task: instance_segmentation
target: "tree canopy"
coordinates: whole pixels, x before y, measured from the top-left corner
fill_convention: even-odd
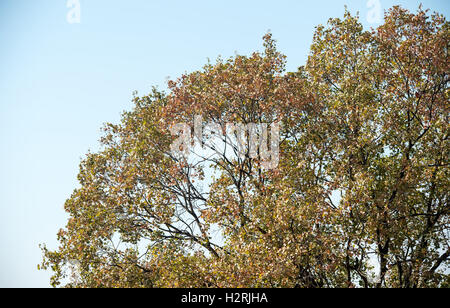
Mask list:
[[[70,217],[65,228],[58,233],[59,249],[52,251],[43,246],[44,258],[41,268],[53,270],[52,284],[73,287],[445,287],[450,285],[449,266],[449,112],[449,24],[442,15],[421,9],[414,13],[394,6],[386,13],[384,23],[375,30],[365,31],[357,17],[347,12],[342,19],[330,19],[327,26],[317,26],[307,63],[295,72],[285,72],[285,57],[277,49],[271,34],[264,35],[264,51],[209,63],[199,70],[169,82],[167,91],[154,90],[148,95],[134,97],[135,109],[123,114],[121,124],[106,124],[100,152],[87,154],[80,166],[79,186],[64,205]],[[196,115],[224,130],[226,123],[280,123],[279,158],[276,168],[263,168],[261,156],[231,155],[239,148],[234,139],[223,137],[228,150],[207,144],[208,152],[192,146],[188,159],[175,155],[169,149],[175,138],[170,128],[177,123],[193,123]],[[67,266],[72,259],[78,261],[77,280],[69,282]]]

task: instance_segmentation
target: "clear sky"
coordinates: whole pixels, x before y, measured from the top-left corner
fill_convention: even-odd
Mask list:
[[[361,20],[367,28],[378,25],[368,21],[368,3],[377,0],[284,1],[240,0],[192,1],[129,0],[125,1],[91,0],[80,0],[80,23],[68,23],[67,0],[0,0],[0,287],[48,287],[50,273],[36,271],[41,259],[38,243],[46,243],[49,248],[57,248],[56,233],[67,221],[62,205],[77,185],[76,178],[81,157],[90,149],[96,151],[102,123],[119,121],[122,110],[132,109],[132,91],[137,90],[144,95],[154,85],[165,88],[166,80],[200,68],[210,59],[214,60],[219,55],[229,57],[236,53],[247,54],[262,48],[262,36],[270,29],[288,61],[287,69],[292,71],[305,63],[315,26],[332,17],[342,17],[346,4],[351,12],[360,12]],[[423,0],[424,7],[437,11],[449,18],[450,0]],[[380,0],[381,8],[386,9],[397,3],[415,11],[421,1],[396,1]]]

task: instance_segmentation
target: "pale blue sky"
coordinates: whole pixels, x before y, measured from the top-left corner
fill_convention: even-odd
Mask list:
[[[279,48],[288,58],[287,70],[293,70],[305,63],[315,26],[326,22],[329,17],[342,17],[345,4],[353,12],[359,11],[365,27],[376,26],[367,22],[367,0],[294,1],[230,0],[225,1],[81,0],[81,24],[68,24],[66,0],[0,0],[0,287],[48,287],[50,273],[36,271],[36,265],[42,260],[38,244],[45,243],[51,248],[57,248],[56,233],[66,222],[63,204],[77,184],[76,179],[80,159],[89,149],[96,150],[102,122],[118,122],[122,110],[131,109],[132,90],[137,90],[144,95],[154,84],[164,89],[167,77],[175,78],[184,72],[198,69],[210,58],[231,56],[235,53],[248,54],[262,47],[261,37],[270,29],[277,40]],[[448,0],[423,0],[424,6],[442,12],[448,19],[450,8]],[[397,4],[415,10],[421,1],[394,1],[380,0],[383,10]]]

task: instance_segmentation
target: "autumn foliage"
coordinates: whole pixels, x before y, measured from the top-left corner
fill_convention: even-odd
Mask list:
[[[327,26],[317,26],[307,63],[295,72],[285,72],[285,57],[279,53],[270,34],[264,36],[264,51],[207,64],[202,70],[187,74],[170,83],[166,93],[155,89],[148,96],[134,97],[135,109],[124,114],[121,124],[106,124],[102,151],[88,154],[80,165],[79,186],[64,205],[71,218],[58,235],[60,246],[55,252],[44,248],[42,268],[54,270],[52,284],[73,287],[449,287],[449,210],[449,55],[450,29],[445,17],[419,9],[416,14],[395,6],[386,13],[384,25],[366,32],[357,18],[348,13],[341,19],[330,19]],[[213,157],[198,153],[195,161],[175,156],[168,150],[174,138],[169,131],[170,125],[181,122],[192,123],[195,115],[224,127],[226,123],[281,122],[280,159],[277,169],[265,170],[258,159],[246,156],[241,159],[212,146]],[[72,280],[66,266],[71,259],[79,261],[76,280]],[[231,152],[236,146],[228,139]]]

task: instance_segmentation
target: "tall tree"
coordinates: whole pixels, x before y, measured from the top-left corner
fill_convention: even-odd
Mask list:
[[[60,247],[54,252],[43,246],[44,260],[40,267],[53,270],[52,284],[73,287],[422,287],[449,286],[449,143],[449,24],[442,15],[429,13],[421,9],[415,14],[399,7],[394,7],[386,13],[384,25],[370,32],[364,30],[358,19],[347,12],[343,19],[330,19],[327,26],[317,27],[308,62],[295,73],[285,73],[285,57],[279,53],[270,34],[264,37],[264,52],[222,60],[170,82],[167,94],[154,89],[150,95],[134,98],[135,108],[124,114],[121,124],[106,124],[102,152],[88,154],[81,164],[78,178],[81,184],[64,206],[70,217],[67,226],[58,233]],[[252,156],[249,135],[244,135],[245,151],[240,146],[237,130],[226,136],[227,123],[246,125],[253,123],[281,124],[279,155],[275,168],[265,168],[262,152]],[[170,134],[177,123],[194,123],[202,115],[206,150],[191,145],[189,158],[173,153],[171,146],[177,137]],[[67,264],[72,260],[78,261],[77,281],[68,281]]]

